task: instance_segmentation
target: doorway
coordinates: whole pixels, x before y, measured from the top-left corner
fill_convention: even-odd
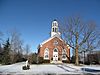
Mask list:
[[[58,49],[56,47],[53,51],[53,61],[56,62],[58,61]]]

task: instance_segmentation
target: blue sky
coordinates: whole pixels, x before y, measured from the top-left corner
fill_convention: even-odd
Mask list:
[[[100,22],[100,0],[0,0],[0,31],[1,31],[6,34],[3,36],[7,37],[6,35],[7,31],[11,30],[15,28],[17,29],[20,34],[21,32],[21,40],[22,38],[25,44],[29,44],[31,46],[32,52],[38,51],[37,50],[37,46],[44,40],[48,39],[51,36],[49,35],[51,28],[51,22],[55,19],[63,20],[71,16],[78,15],[80,15],[83,19],[87,21],[90,20],[94,20],[98,26],[99,28]]]

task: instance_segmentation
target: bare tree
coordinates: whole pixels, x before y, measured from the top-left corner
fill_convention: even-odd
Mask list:
[[[26,58],[28,59],[29,54],[30,50],[30,45],[28,44],[27,43],[25,48],[26,54]]]
[[[0,43],[4,41],[3,40],[1,37],[3,36],[3,34],[0,30]]]
[[[23,43],[20,37],[20,35],[17,30],[12,30],[10,33],[10,39],[11,47],[12,53],[11,51],[12,57],[11,58],[13,63],[15,63],[17,61],[17,57],[19,59],[18,55],[20,55],[21,56],[23,51],[22,47]]]
[[[75,52],[75,64],[78,65],[79,65],[78,52],[80,51],[87,50],[85,51],[92,50],[97,47],[100,42],[100,33],[98,32],[97,31],[96,24],[94,22],[90,22],[86,23],[82,21],[80,17],[76,16],[78,17],[73,17],[69,18],[65,24],[60,24],[60,30],[62,34],[62,37],[67,43]]]

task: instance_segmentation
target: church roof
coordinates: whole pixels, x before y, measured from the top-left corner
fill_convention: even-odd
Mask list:
[[[56,36],[50,37],[50,38],[46,40],[39,44],[41,45],[38,46],[42,47],[42,45],[43,45],[49,41],[56,37],[62,41],[63,41],[60,37],[55,35]]]

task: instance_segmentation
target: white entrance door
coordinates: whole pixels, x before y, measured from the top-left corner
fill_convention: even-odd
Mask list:
[[[56,47],[53,52],[53,61],[58,61],[58,49]]]

